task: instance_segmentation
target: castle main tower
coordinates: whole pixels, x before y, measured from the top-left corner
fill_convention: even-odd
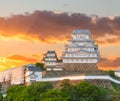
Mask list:
[[[69,45],[65,45],[65,51],[63,53],[63,57],[62,55],[63,61],[63,69],[67,71],[74,71],[89,72],[93,72],[98,71],[98,67],[97,65],[99,61],[100,58],[98,48],[98,44],[97,46],[91,38],[91,34],[89,30],[73,30],[72,37],[72,38],[70,41],[69,39],[70,43]]]

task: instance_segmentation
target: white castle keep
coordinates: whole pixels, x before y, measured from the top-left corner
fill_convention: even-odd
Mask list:
[[[98,63],[100,58],[98,48],[98,44],[97,46],[91,38],[91,34],[89,30],[73,30],[72,37],[72,38],[70,41],[69,39],[70,43],[69,45],[65,45],[65,50],[62,57],[63,61],[63,68],[68,71],[83,71],[81,72],[86,71],[98,71],[97,63]]]

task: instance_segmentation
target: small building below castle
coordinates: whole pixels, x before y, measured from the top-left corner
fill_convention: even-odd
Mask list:
[[[28,65],[26,65],[18,67],[13,68],[0,72],[0,83],[2,83],[2,84],[7,86],[14,85],[27,84],[28,85],[34,82],[39,82],[42,78],[42,72],[39,67],[34,66],[36,65],[30,64]]]
[[[23,77],[25,77],[24,81],[25,79],[25,84],[28,85],[29,85],[35,82],[39,82],[42,78],[42,70],[38,67],[37,67],[34,65],[27,65],[26,64],[25,69],[24,73],[25,71],[25,76]]]

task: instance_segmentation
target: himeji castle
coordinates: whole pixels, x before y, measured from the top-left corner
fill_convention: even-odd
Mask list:
[[[64,70],[69,71],[74,71],[89,72],[93,72],[98,71],[98,67],[97,65],[99,61],[100,57],[99,55],[98,44],[97,46],[91,38],[91,34],[89,30],[73,30],[72,37],[72,39],[68,41],[71,43],[69,45],[65,45],[65,52],[64,50],[62,58],[63,60],[63,66]]]

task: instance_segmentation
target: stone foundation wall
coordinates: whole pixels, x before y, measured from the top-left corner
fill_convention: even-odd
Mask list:
[[[63,69],[66,71],[72,71],[76,72],[79,71],[84,73],[85,72],[86,73],[99,71],[98,68],[97,64],[95,63],[64,63],[63,65]]]

